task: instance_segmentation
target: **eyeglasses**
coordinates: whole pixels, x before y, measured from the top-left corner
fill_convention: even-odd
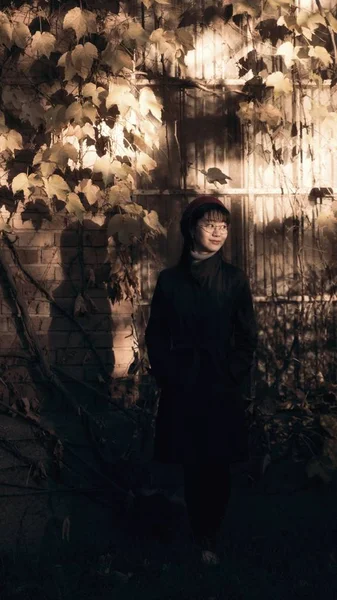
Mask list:
[[[227,228],[227,224],[223,223],[218,224],[212,223],[199,223],[199,226],[207,232],[212,233],[216,231],[218,231],[223,234],[227,232],[228,226]]]

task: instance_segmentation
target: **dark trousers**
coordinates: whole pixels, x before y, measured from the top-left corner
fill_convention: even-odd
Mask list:
[[[224,463],[218,464],[183,464],[184,478],[184,494],[187,511],[193,536],[196,543],[201,544],[206,540],[210,540],[214,541],[223,521],[230,496],[231,486],[231,477],[229,464]]]

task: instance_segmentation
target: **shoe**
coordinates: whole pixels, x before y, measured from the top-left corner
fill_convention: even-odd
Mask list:
[[[208,566],[209,565],[219,565],[220,563],[220,559],[218,555],[214,552],[209,550],[202,550],[201,555],[201,559],[203,564]]]
[[[216,565],[220,564],[220,559],[217,553],[217,545],[216,536],[203,536],[199,541],[199,546],[201,550],[201,559],[203,564],[208,565]]]

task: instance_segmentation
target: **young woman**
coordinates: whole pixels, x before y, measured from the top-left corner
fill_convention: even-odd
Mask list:
[[[248,460],[248,440],[241,389],[241,385],[249,375],[256,346],[256,327],[252,299],[248,279],[242,270],[224,261],[222,249],[228,234],[231,215],[218,198],[210,196],[200,196],[190,203],[185,210],[180,223],[184,244],[180,260],[177,266],[162,270],[159,275],[152,299],[150,316],[145,334],[147,349],[152,372],[161,391],[156,422],[154,460],[183,465],[185,501],[194,540],[201,549],[203,563],[216,564],[220,561],[216,553],[217,535],[224,517],[230,494],[230,463]]]

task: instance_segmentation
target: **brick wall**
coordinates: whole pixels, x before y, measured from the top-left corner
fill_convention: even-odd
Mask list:
[[[81,289],[82,267],[86,276],[91,268],[97,277],[107,256],[107,239],[102,216],[84,221],[83,251],[83,267],[78,259],[80,242],[76,224],[69,218],[57,216],[50,221],[44,220],[37,231],[33,225],[40,215],[31,213],[30,219],[23,221],[21,213],[14,218],[14,228],[18,237],[14,244],[21,262],[31,275],[47,289],[61,307],[73,315],[76,297]],[[73,322],[52,306],[46,298],[15,266],[10,251],[5,248],[4,253],[11,266],[18,288],[24,295],[35,330],[42,345],[48,350],[51,362],[60,365],[65,372],[90,382],[98,382],[99,364],[89,349],[89,344]],[[88,302],[87,301],[88,314],[79,316],[78,320],[88,332],[107,370],[115,377],[124,377],[133,358],[131,319],[132,308],[130,302],[123,302],[112,305],[104,282],[87,290]],[[9,299],[3,281],[0,290],[0,349],[10,351],[25,347],[24,339],[18,332],[18,321],[15,307]]]

